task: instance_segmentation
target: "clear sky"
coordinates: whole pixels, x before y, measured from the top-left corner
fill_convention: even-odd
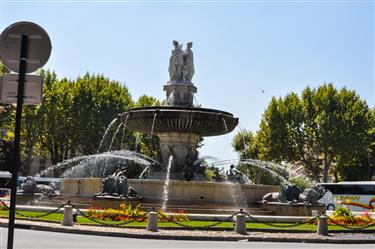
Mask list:
[[[87,72],[100,73],[126,84],[134,99],[145,93],[161,99],[166,98],[161,86],[168,80],[168,65],[173,39],[185,44],[192,40],[195,63],[195,74],[193,81],[198,88],[197,102],[203,106],[231,112],[240,119],[240,127],[256,131],[263,112],[272,96],[284,96],[291,91],[299,93],[307,86],[315,87],[325,82],[332,82],[337,87],[353,88],[371,107],[375,105],[374,68],[374,0],[336,1],[276,1],[167,1],[67,1],[63,0],[35,1],[0,0],[0,10],[1,30],[14,22],[25,20],[38,23],[49,33],[53,46],[52,54],[46,67],[56,71],[59,77],[74,78]],[[230,134],[205,140],[205,146],[200,150],[202,155],[210,155],[223,160],[237,157],[230,144],[237,129]]]

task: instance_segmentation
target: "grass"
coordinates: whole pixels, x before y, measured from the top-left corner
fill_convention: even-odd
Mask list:
[[[306,231],[315,232],[317,229],[317,225],[311,224],[305,224],[300,226],[294,227],[272,227],[265,224],[253,222],[247,222],[245,226],[249,229],[262,229],[286,231],[290,230],[297,231]],[[60,213],[54,213],[47,216],[35,219],[27,219],[33,220],[53,222],[60,223],[64,216]],[[186,221],[180,223],[190,226],[195,226],[200,227],[209,225],[215,223],[214,221]],[[77,223],[83,225],[102,225],[81,216],[77,216]],[[164,228],[176,228],[181,227],[173,222],[159,222],[157,227]],[[233,222],[223,222],[214,227],[213,229],[233,229]],[[132,222],[121,227],[146,227],[147,223],[145,222]],[[26,211],[22,211],[18,213],[28,216],[34,216],[41,215],[44,213],[40,212]],[[328,229],[332,231],[333,230],[348,230],[339,226],[329,225]],[[9,214],[9,212],[5,210],[0,210],[0,217],[7,218]],[[102,221],[108,224],[114,225],[120,222],[108,221]],[[375,226],[370,227],[365,230],[375,230]],[[277,223],[277,225],[290,225],[287,223]],[[17,214],[16,214],[16,218],[25,218]]]

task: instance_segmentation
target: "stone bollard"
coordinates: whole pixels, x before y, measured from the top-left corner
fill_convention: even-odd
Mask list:
[[[65,226],[73,226],[73,210],[72,206],[69,205],[65,205],[64,207],[63,218],[62,225]]]
[[[240,213],[236,215],[235,230],[236,233],[244,235],[245,234],[247,234],[246,229],[246,215],[244,213]]]
[[[149,212],[148,216],[147,231],[157,232],[158,230],[158,223],[157,225],[158,219],[158,213],[154,211],[150,211],[152,212]]]
[[[328,222],[327,224],[328,217],[324,215],[323,216],[319,216],[317,232],[318,236],[319,235],[327,236],[328,234]]]

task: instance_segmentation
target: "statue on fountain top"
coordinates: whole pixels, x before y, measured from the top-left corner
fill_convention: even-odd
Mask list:
[[[174,40],[173,43],[174,48],[170,57],[169,70],[170,82],[186,82],[191,83],[192,78],[194,74],[194,70],[193,53],[191,49],[193,42],[187,42],[187,47],[185,51],[182,50],[182,45],[184,44],[179,44],[179,42]]]

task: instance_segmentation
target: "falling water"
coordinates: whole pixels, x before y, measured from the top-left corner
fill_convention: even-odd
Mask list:
[[[256,167],[264,171],[269,173],[274,176],[278,178],[284,183],[289,183],[289,181],[274,169],[277,169],[281,171],[285,171],[285,167],[275,163],[269,162],[253,159],[243,159],[239,160],[237,159],[233,159],[231,160],[226,160],[215,162],[212,165],[216,166],[234,164],[245,164]]]
[[[247,151],[248,147],[247,142],[246,144],[245,133],[244,135],[245,130],[241,130],[243,131],[239,133],[242,135],[243,145],[244,150]]]
[[[116,137],[119,132],[122,125],[122,123],[120,123],[120,124],[116,130],[111,140],[111,141],[108,151],[111,151],[112,147]],[[107,157],[103,170],[103,178],[104,176],[105,175],[106,175],[107,170],[109,162],[109,157]],[[118,161],[118,165],[120,162],[120,158]]]
[[[115,123],[116,123],[117,119],[116,117],[115,119],[111,121],[111,122],[108,126],[103,136],[102,140],[101,140],[97,150],[97,153],[100,153],[100,150],[107,139],[107,138],[109,134],[109,132],[112,128]]]
[[[223,122],[226,133],[228,133],[228,129],[226,121],[222,116],[221,118]]]
[[[170,156],[169,159],[167,168],[166,177],[163,189],[163,198],[162,209],[164,213],[166,210],[168,199],[169,190],[170,176],[171,167],[173,162],[173,156]]]
[[[126,127],[129,115],[126,115],[125,122],[124,120],[123,126],[124,124],[123,128],[124,126],[121,139],[120,149],[124,148],[123,147],[123,142],[126,129]]]
[[[138,152],[138,149],[140,141],[140,134],[138,134],[137,133],[135,142],[134,147],[134,151],[137,152]]]
[[[245,208],[247,208],[247,205],[245,197],[241,187],[241,184],[237,182],[233,182],[227,181],[225,183],[227,184],[230,189],[232,199],[236,209]]]
[[[155,111],[154,116],[151,129],[151,136],[153,136],[154,130],[155,121],[157,116],[157,111],[156,113]]]
[[[144,175],[147,171],[147,169],[148,171],[150,167],[148,164],[148,166],[144,168],[144,169],[141,173],[138,178],[141,179],[143,179]]]
[[[246,151],[248,147],[248,143],[247,145],[245,135],[246,129],[243,129],[241,125],[240,126],[240,122],[237,126],[239,129],[239,134],[241,135],[242,139],[243,147],[245,151]]]
[[[120,124],[116,130],[111,140],[111,141],[108,151],[111,151],[112,147],[116,137],[119,132],[121,127],[123,124],[124,123],[120,123]]]
[[[197,94],[192,91],[193,99],[195,106],[200,106],[200,105],[197,98]]]

